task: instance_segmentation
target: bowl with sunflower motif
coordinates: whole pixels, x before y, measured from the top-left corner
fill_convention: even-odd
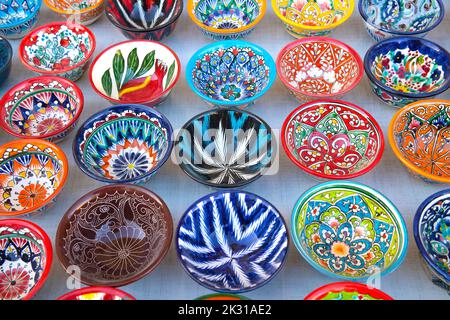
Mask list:
[[[206,46],[197,51],[190,59],[186,68],[186,78],[190,89],[211,106],[228,107],[244,107],[252,104],[266,93],[272,85],[276,77],[276,69],[274,61],[268,52],[262,48],[249,42],[238,40],[226,40],[213,43]]]
[[[60,76],[76,82],[88,68],[96,46],[96,42],[94,34],[85,26],[77,24],[65,22],[54,22],[39,27],[28,33],[21,42],[19,48],[19,56],[20,60],[25,67],[30,70],[41,75],[45,75]]]
[[[60,15],[64,20],[68,20],[77,23],[85,25],[89,25],[93,23],[99,19],[103,15],[105,6],[105,0],[44,0],[44,3],[53,11]]]
[[[250,300],[246,297],[241,295],[231,294],[219,293],[215,293],[217,294],[210,294],[201,296],[195,299],[196,300]]]
[[[318,288],[306,296],[304,300],[346,300],[350,301],[354,300],[358,301],[367,300],[392,300],[394,299],[382,291],[378,289],[373,287],[369,287],[368,285],[355,282],[337,282],[335,283],[331,283]]]
[[[381,41],[370,48],[367,52],[364,59],[364,67],[373,91],[381,100],[390,105],[397,107],[403,107],[408,104],[419,100],[428,99],[442,93],[448,89],[450,85],[450,54],[446,49],[431,41],[416,37],[395,37]]]
[[[142,105],[124,104],[107,108],[93,115],[82,124],[75,137],[73,144],[73,153],[76,164],[88,176],[99,181],[109,183],[144,183],[154,174],[158,171],[170,156],[173,144],[172,135],[172,126],[166,117],[156,110]]]
[[[0,36],[10,39],[19,39],[25,36],[36,24],[39,16],[39,12],[42,4],[42,0],[5,0],[1,2],[2,7],[0,13]]]
[[[408,105],[398,111],[391,120],[388,131],[389,143],[395,155],[408,170],[414,175],[427,182],[450,183],[450,169],[448,160],[450,151],[450,143],[449,139],[450,129],[450,100],[445,100],[432,99],[428,100],[422,100]]]
[[[116,184],[102,187],[91,191],[76,201],[67,211],[58,225],[55,243],[57,256],[64,269],[70,274],[73,266],[77,266],[79,270],[75,277],[86,285],[114,287],[123,286],[136,281],[151,273],[161,262],[169,250],[173,232],[173,224],[170,212],[166,204],[159,196],[143,187],[126,184]]]
[[[356,281],[362,281],[376,274],[385,275],[395,270],[403,261],[406,253],[408,240],[406,226],[400,213],[394,205],[381,193],[363,184],[346,181],[333,181],[320,184],[308,190],[300,197],[295,206],[291,218],[291,234],[296,247],[305,260],[316,269],[326,275],[341,279]]]
[[[103,51],[94,59],[89,72],[89,77],[91,85],[95,92],[112,103],[133,103],[144,104],[148,106],[154,106],[165,100],[169,95],[179,78],[181,66],[179,58],[173,50],[161,43],[148,40],[129,40],[110,46]]]
[[[17,84],[7,91],[0,102],[0,126],[10,135],[20,138],[35,138],[44,139],[55,142],[60,141],[68,135],[74,128],[83,109],[84,99],[82,92],[77,85],[68,79],[54,76],[42,76],[28,79]]]
[[[59,300],[100,300],[104,301],[111,300],[137,300],[133,296],[119,289],[111,287],[105,287],[93,286],[74,290],[67,293],[56,299]]]
[[[389,38],[399,36],[416,36],[423,37],[429,32],[437,27],[442,21],[445,15],[445,8],[442,0],[419,1],[411,0],[399,1],[381,0],[359,0],[359,12],[365,23],[365,27],[372,39],[379,41]]]

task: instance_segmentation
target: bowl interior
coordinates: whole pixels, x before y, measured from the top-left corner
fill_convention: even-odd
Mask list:
[[[0,38],[0,70],[3,70],[7,65],[11,63],[12,55],[12,48],[8,41],[5,39],[1,37]]]
[[[100,3],[104,1],[105,0],[47,0],[46,3],[52,8],[69,13],[75,13],[77,12],[89,10],[90,8],[94,8],[98,6]]]
[[[42,1],[40,0],[6,0],[1,2],[0,9],[0,27],[6,27],[18,25],[26,21],[35,15],[39,11]]]
[[[105,300],[103,301],[112,300],[135,300],[126,293],[120,290],[110,287],[88,287],[86,288],[79,289],[68,293],[57,299],[60,300]]]
[[[326,285],[317,289],[308,295],[304,300],[392,300],[392,298],[383,292],[375,288],[369,287],[368,285],[355,282],[338,282]]]

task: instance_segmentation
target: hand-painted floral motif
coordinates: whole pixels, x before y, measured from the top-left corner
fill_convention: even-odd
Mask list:
[[[379,300],[375,298],[368,294],[364,294],[357,292],[352,292],[342,291],[340,292],[330,292],[325,296],[320,299],[323,300],[359,300],[357,301],[366,300]]]
[[[51,9],[55,11],[67,19],[72,19],[71,21],[82,24],[86,25],[90,24],[94,22],[103,14],[104,10],[104,0],[44,0],[47,5]]]

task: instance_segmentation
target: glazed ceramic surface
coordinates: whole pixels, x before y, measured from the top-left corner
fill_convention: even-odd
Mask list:
[[[142,183],[148,180],[163,164],[169,158],[172,147],[172,128],[168,120],[156,110],[140,105],[118,105],[113,107],[107,108],[92,116],[80,127],[74,140],[73,149],[75,161],[82,171],[92,178],[103,182]]]
[[[275,64],[269,53],[262,48],[249,42],[235,40],[233,41],[220,41],[206,46],[195,53],[188,63],[186,70],[186,77],[189,85],[194,92],[211,105],[215,106],[232,107],[243,107],[252,103],[263,95],[272,85],[276,77]]]
[[[320,37],[312,37],[295,41],[290,43],[281,50],[277,59],[277,71],[279,76],[283,83],[294,96],[300,100],[310,100],[316,98],[337,97],[353,89],[360,81],[364,73],[363,63],[357,52],[352,48],[341,42],[330,38]]]
[[[282,141],[285,152],[292,161],[303,170],[319,178],[334,179],[347,179],[359,176],[369,171],[378,163],[382,156],[384,148],[384,140],[381,128],[373,117],[361,108],[348,102],[333,100],[322,100],[315,102],[307,103],[298,107],[285,120],[282,130]]]
[[[261,119],[250,113],[238,110],[215,109],[196,116],[185,124],[180,131],[177,138],[176,151],[181,168],[193,179],[207,185],[218,187],[237,187],[254,181],[266,172],[271,164],[275,147],[273,146],[271,128]]]
[[[123,291],[115,288],[107,287],[87,287],[85,288],[77,289],[65,294],[57,299],[58,300],[118,300],[136,300],[134,297]]]
[[[404,259],[407,247],[407,230],[401,215],[392,203],[381,194],[371,188],[361,184],[341,181],[324,183],[310,189],[300,197],[293,211],[291,223],[293,240],[301,255],[314,267],[322,273],[339,278],[351,280],[363,280],[376,273],[384,275],[396,269]]]
[[[104,0],[44,0],[45,4],[52,10],[60,14],[63,18],[72,20],[73,22],[85,25],[91,24],[101,17],[104,11]]]
[[[0,221],[0,300],[27,300],[33,297],[46,280],[52,264],[52,247],[51,242],[47,235],[40,227],[33,223],[24,220],[14,219],[5,219]]]
[[[58,77],[46,76],[28,79],[14,86],[5,94],[0,102],[1,107],[0,112],[0,124],[5,131],[14,136],[24,138],[37,138],[46,139],[50,141],[57,141],[67,136],[75,126],[78,118],[83,108],[84,100],[82,92],[74,83],[67,79]]]
[[[240,295],[230,294],[224,294],[218,293],[220,294],[212,294],[206,295],[199,297],[196,299],[194,300],[249,300],[249,299],[245,297]]]
[[[308,295],[304,300],[355,300],[359,301],[364,300],[393,300],[392,298],[380,290],[376,288],[372,288],[364,284],[353,282],[338,282],[325,285],[315,290]]]
[[[430,41],[415,37],[399,37],[388,39],[380,42],[369,49],[365,57],[364,66],[374,92],[377,96],[385,102],[394,106],[401,107],[418,100],[435,96],[447,90],[450,85],[450,55],[445,49]]]
[[[153,106],[163,101],[168,96],[179,77],[180,71],[180,62],[177,55],[168,47],[160,43],[147,40],[132,40],[116,44],[106,49],[95,58],[90,70],[90,77],[91,85],[97,93],[106,99],[114,103],[141,103],[149,106]]]
[[[4,38],[0,37],[0,85],[2,85],[8,78],[10,74],[11,68],[11,63],[13,55],[13,51],[9,41]]]
[[[0,36],[10,39],[17,39],[21,38],[31,30],[37,22],[42,1],[43,0],[3,0],[0,4]]]
[[[134,282],[148,274],[156,268],[164,257],[170,246],[173,231],[172,218],[166,204],[157,195],[142,187],[121,184],[102,187],[90,192],[78,200],[74,204],[66,213],[59,224],[56,236],[56,250],[59,259],[65,269],[74,265],[80,268],[80,281],[88,285],[109,286],[121,286]]]
[[[288,246],[288,239],[286,226],[280,213],[267,201],[253,194],[239,191],[229,191],[210,194],[196,201],[185,213],[179,222],[176,245],[179,257],[183,266],[190,276],[200,284],[212,290],[231,293],[242,292],[255,289],[267,283],[281,268],[286,257]]]

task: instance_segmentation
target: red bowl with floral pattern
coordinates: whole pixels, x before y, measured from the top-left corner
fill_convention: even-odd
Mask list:
[[[121,290],[111,287],[107,287],[94,286],[90,287],[86,287],[71,291],[59,297],[57,300],[137,300],[133,296]]]
[[[365,284],[354,282],[346,281],[348,282],[341,282],[331,283],[318,288],[306,296],[304,300],[354,300],[358,301],[365,300],[393,300],[393,298],[377,288],[371,287]]]

